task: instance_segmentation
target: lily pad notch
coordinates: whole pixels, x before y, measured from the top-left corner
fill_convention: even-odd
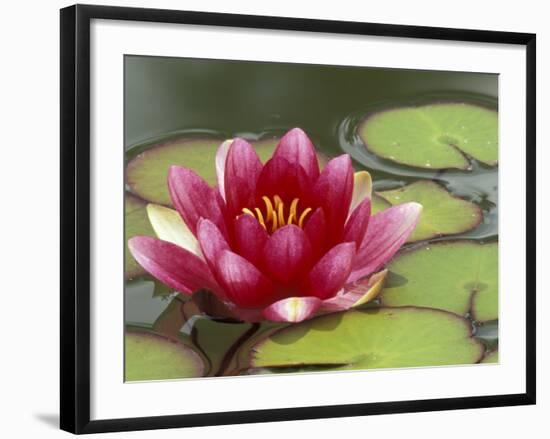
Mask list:
[[[498,115],[497,111],[469,103],[453,102],[451,103],[438,103],[413,107],[403,107],[382,111],[368,116],[358,125],[357,134],[367,149],[379,157],[401,164],[424,169],[442,169],[453,168],[463,170],[471,170],[470,157],[490,167],[498,165]]]
[[[390,272],[384,288],[378,298],[384,306],[396,307],[405,306],[414,306],[441,309],[463,316],[470,314],[474,321],[485,322],[498,319],[498,242],[484,244],[474,241],[464,241],[445,241],[420,245],[403,252],[393,259],[388,266]]]

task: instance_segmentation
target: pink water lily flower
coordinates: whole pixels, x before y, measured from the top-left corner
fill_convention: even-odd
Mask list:
[[[153,204],[147,206],[149,217],[158,238],[141,236],[130,239],[129,247],[134,257],[151,275],[180,293],[190,295],[201,288],[211,291],[240,319],[250,321],[265,319],[273,321],[298,322],[320,313],[340,311],[366,302],[374,297],[381,287],[386,271],[377,273],[395,254],[415,228],[422,206],[417,203],[401,204],[371,216],[371,177],[364,171],[354,173],[349,155],[343,154],[329,161],[321,172],[312,142],[300,128],[293,128],[280,140],[271,158],[263,165],[251,144],[239,138],[224,142],[218,149],[216,160],[218,186],[213,188],[194,172],[186,167],[172,166],[168,174],[168,186],[172,201],[177,211]]]

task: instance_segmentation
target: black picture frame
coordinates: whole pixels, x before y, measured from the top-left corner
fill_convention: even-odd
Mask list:
[[[60,63],[61,79],[61,190],[61,318],[60,425],[62,429],[76,434],[166,428],[339,417],[535,404],[536,396],[535,306],[536,252],[535,220],[536,116],[536,35],[528,33],[520,33],[321,20],[152,9],[79,5],[61,9],[61,58]],[[518,394],[324,406],[214,413],[188,414],[120,419],[90,420],[90,148],[90,23],[92,19],[121,20],[313,32],[496,43],[526,46],[526,121],[527,169],[526,218],[527,222],[526,275],[526,392]]]

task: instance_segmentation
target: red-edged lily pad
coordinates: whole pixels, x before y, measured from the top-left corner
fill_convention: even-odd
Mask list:
[[[351,311],[319,317],[280,330],[254,345],[250,362],[253,368],[281,368],[282,372],[289,368],[312,366],[328,366],[338,370],[410,367],[477,363],[482,357],[485,349],[482,343],[472,337],[470,324],[466,320],[451,313],[437,310],[411,307],[401,308],[375,308]]]
[[[154,332],[136,329],[127,329],[125,336],[125,381],[144,381],[198,377],[203,376],[207,370],[206,363],[198,352],[190,346],[170,338],[165,337]]]
[[[481,322],[498,319],[498,243],[483,244],[473,241],[456,241],[426,244],[403,252],[393,259],[387,267],[390,271],[384,289],[378,297],[382,304],[388,306],[417,306],[441,309],[463,316],[470,312],[473,319]]]
[[[493,351],[486,353],[484,357],[481,361],[481,363],[487,363],[491,364],[498,363],[499,361],[499,354],[498,350],[494,350],[496,351]]]
[[[419,222],[407,242],[412,242],[429,239],[435,237],[464,233],[477,227],[483,220],[482,210],[474,203],[455,196],[440,185],[432,181],[422,180],[397,189],[378,192],[373,196],[373,214],[392,206],[413,201],[421,204],[423,208]]]
[[[155,322],[153,326],[154,331],[167,337],[177,340],[186,339],[200,350],[208,359],[210,365],[208,375],[224,374],[228,368],[232,370],[237,365],[229,364],[236,353],[236,344],[240,338],[247,339],[246,334],[252,332],[253,325],[249,323],[216,321],[202,315],[203,312],[197,304],[197,300],[176,295]],[[202,295],[198,291],[195,296]]]
[[[126,181],[128,186],[133,193],[150,202],[170,206],[171,202],[167,187],[167,180],[168,170],[171,165],[183,166],[192,169],[200,175],[212,186],[216,185],[215,158],[216,152],[223,139],[199,139],[180,138],[152,146],[136,156],[128,163],[126,171]],[[253,143],[261,159],[265,161],[270,157],[276,145],[276,140],[262,140]]]

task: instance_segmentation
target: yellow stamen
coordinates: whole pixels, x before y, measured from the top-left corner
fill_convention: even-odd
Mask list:
[[[269,221],[274,213],[273,205],[272,205],[271,201],[267,196],[263,196],[262,199],[264,202],[266,206],[266,220]]]
[[[312,210],[312,208],[308,207],[302,213],[299,219],[298,224],[298,225],[301,229],[303,225],[303,223],[306,217]]]
[[[272,232],[273,232],[277,229],[278,225],[277,220],[277,214],[276,216],[275,211],[273,211],[272,218]]]
[[[255,211],[257,215],[257,218],[259,222],[263,227],[265,230],[266,228],[266,224],[265,224],[263,216],[259,208],[255,208]]]
[[[296,224],[300,227],[302,227],[306,218],[313,209],[309,207],[302,211],[298,219],[298,213],[299,198],[294,198],[290,204],[287,217],[285,219],[285,207],[284,202],[279,195],[275,195],[271,200],[268,196],[263,196],[262,199],[265,205],[265,211],[260,207],[246,208],[242,208],[242,212],[253,217],[267,230],[270,222],[271,233],[275,232],[278,228],[287,225]]]
[[[285,224],[284,215],[284,203],[281,201],[278,205],[278,221],[280,225],[284,225]]]
[[[288,220],[287,224],[292,224],[293,220],[297,217],[297,207],[299,200],[298,198],[294,198],[292,202],[290,207],[290,211]]]

